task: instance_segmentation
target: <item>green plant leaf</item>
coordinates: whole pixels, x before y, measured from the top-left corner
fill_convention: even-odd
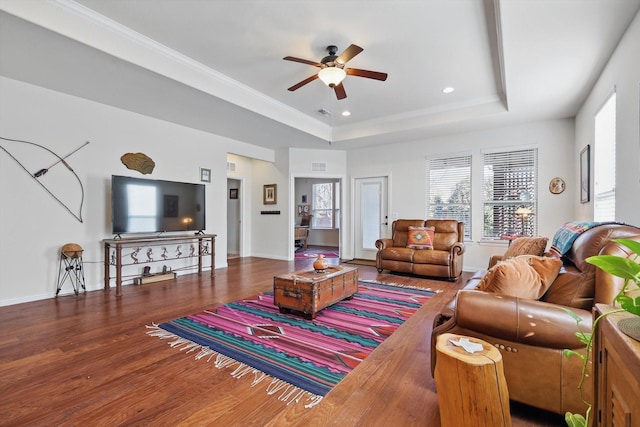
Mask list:
[[[575,332],[575,334],[579,341],[583,344],[588,345],[592,338],[592,333],[588,332],[584,332],[578,331],[580,332]]]
[[[613,239],[613,241],[621,244],[632,250],[635,254],[640,256],[640,242],[634,241],[636,240],[624,239]]]
[[[583,320],[583,319],[571,310],[565,307],[558,307],[570,315],[577,323],[581,323]]]
[[[565,414],[565,421],[568,427],[585,427],[586,425],[586,419],[580,414],[573,414],[568,412],[566,413]]]
[[[563,352],[562,352],[565,358],[569,359],[573,356],[579,357],[579,358],[584,360],[586,356],[580,353],[573,350],[568,349],[564,349]]]
[[[636,263],[634,260],[613,255],[599,255],[595,256],[589,257],[585,261],[598,267],[604,271],[618,277],[634,281],[637,284],[640,279],[640,264]]]
[[[614,300],[619,303],[622,308],[626,311],[634,314],[640,316],[640,297],[637,297],[634,301],[634,299],[628,296],[624,295],[618,295]]]

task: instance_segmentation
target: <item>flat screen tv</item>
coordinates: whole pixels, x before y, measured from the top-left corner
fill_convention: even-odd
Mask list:
[[[113,175],[111,189],[112,199],[112,230],[114,234],[137,233],[149,233],[187,231],[202,231],[206,228],[205,223],[205,184],[197,184],[137,178]]]

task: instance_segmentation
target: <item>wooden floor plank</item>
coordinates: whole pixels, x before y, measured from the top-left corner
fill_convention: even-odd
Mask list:
[[[358,266],[361,278],[410,286],[429,287],[442,292],[430,300],[324,398],[316,407],[306,409],[303,402],[289,406],[266,393],[266,384],[251,386],[252,378],[232,378],[229,369],[217,369],[212,361],[195,360],[193,355],[169,346],[168,341],[146,335],[147,325],[166,321],[272,289],[274,275],[309,267],[314,260],[282,261],[258,258],[235,258],[229,260],[229,267],[217,270],[214,278],[196,274],[181,276],[175,280],[139,286],[124,286],[122,297],[115,297],[115,290],[89,292],[0,308],[0,398],[2,402],[0,426],[35,425],[79,425],[106,426],[143,425],[166,426],[184,425],[303,426],[352,425],[439,426],[437,394],[429,369],[431,323],[435,313],[465,281],[453,283],[402,275],[380,274],[372,267]],[[515,404],[512,416],[514,426],[563,426],[562,417]]]

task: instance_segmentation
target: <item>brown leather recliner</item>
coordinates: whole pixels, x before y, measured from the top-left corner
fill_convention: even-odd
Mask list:
[[[582,319],[580,326],[583,331],[592,331],[592,308],[597,303],[610,304],[625,282],[587,263],[585,258],[602,253],[625,255],[625,249],[610,239],[626,237],[640,242],[640,228],[618,224],[599,225],[586,231],[576,239],[568,253],[563,256],[563,268],[549,289],[540,300],[531,300],[474,290],[483,273],[476,274],[449,304],[445,305],[435,317],[432,335],[431,367],[433,373],[437,362],[436,339],[440,334],[451,333],[479,338],[497,347],[501,353],[510,399],[560,414],[568,412],[585,414],[586,406],[578,393],[578,385],[582,375],[582,360],[577,357],[566,358],[562,353],[565,348],[585,353],[585,346],[574,336],[578,328],[576,321],[562,309],[569,308]],[[583,388],[586,401],[593,402],[593,385],[588,378]]]
[[[464,236],[464,223],[456,220],[434,219],[427,220],[417,219],[400,219],[392,222],[392,238],[378,239],[375,244],[378,251],[376,257],[376,266],[379,273],[386,269],[392,271],[432,277],[446,278],[451,281],[456,281],[462,272],[463,256],[465,249],[463,242]],[[434,227],[435,231],[434,235],[433,250],[419,250],[407,248],[408,230],[409,226],[422,227]]]

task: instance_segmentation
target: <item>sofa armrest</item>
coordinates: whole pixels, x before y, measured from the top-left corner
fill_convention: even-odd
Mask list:
[[[560,349],[575,349],[584,348],[584,344],[579,341],[575,335],[579,328],[584,332],[590,332],[592,324],[592,315],[590,311],[579,309],[570,309],[582,319],[579,326],[573,317],[568,314],[563,306],[535,300],[531,300],[474,290],[462,290],[458,292],[454,317],[458,327],[478,332],[482,334],[509,341],[529,345]]]
[[[460,242],[456,242],[451,246],[450,251],[451,255],[455,257],[464,254],[465,250],[465,246],[464,244]]]
[[[375,243],[376,249],[381,250],[393,246],[393,239],[388,238],[384,238],[382,239],[378,239]]]

